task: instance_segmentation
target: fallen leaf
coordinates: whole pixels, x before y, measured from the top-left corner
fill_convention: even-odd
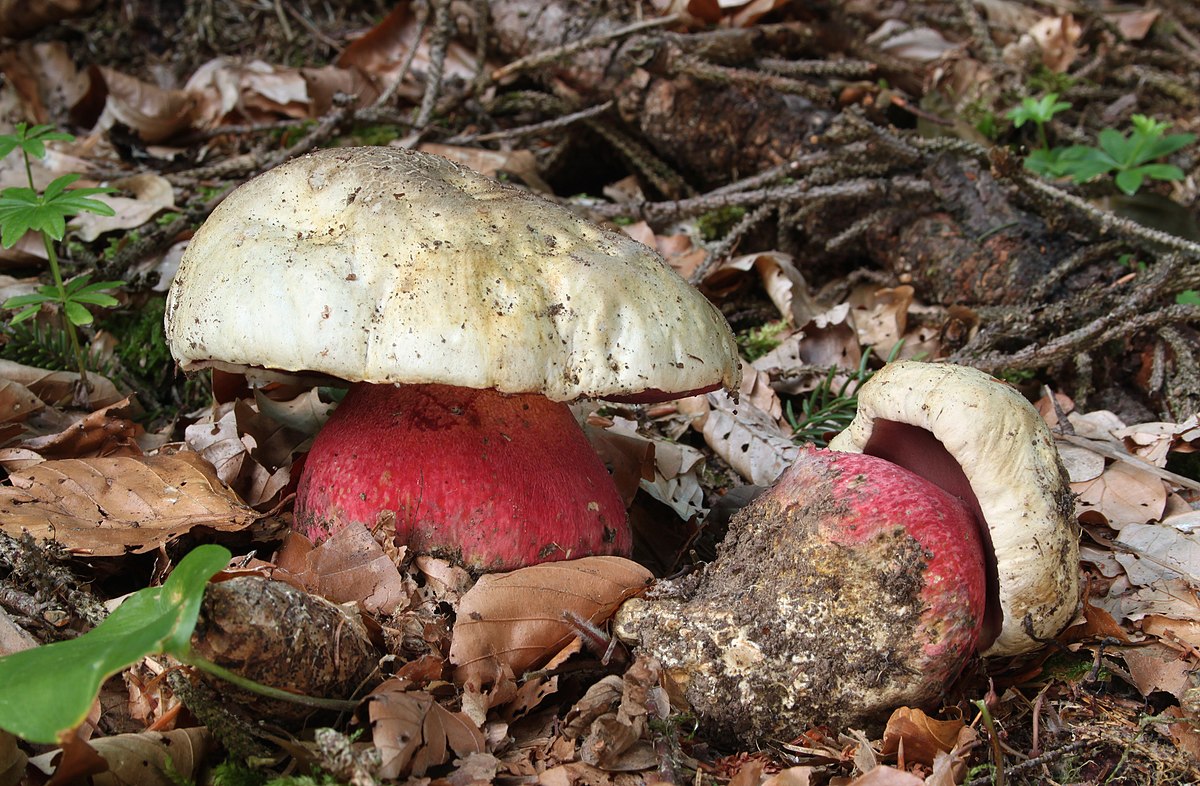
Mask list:
[[[736,403],[723,390],[706,394],[712,409],[704,422],[703,433],[706,443],[745,479],[754,484],[768,486],[794,461],[801,448],[790,439],[771,416],[748,402]]]
[[[574,560],[539,564],[508,573],[484,575],[461,599],[452,633],[450,661],[457,666],[454,681],[479,686],[495,682],[507,666],[516,676],[542,663],[578,637],[578,630],[563,617],[568,612],[597,625],[610,617],[621,603],[644,589],[652,577],[648,570],[629,560],[603,555]]]
[[[1161,13],[1158,9],[1148,9],[1104,14],[1104,19],[1118,29],[1123,37],[1129,41],[1139,41],[1144,39]]]
[[[896,755],[902,744],[905,763],[916,762],[930,767],[937,753],[951,751],[958,742],[960,733],[967,725],[961,720],[938,720],[930,717],[918,708],[901,707],[895,710],[887,721],[882,740],[882,755],[887,756]]]
[[[16,423],[24,420],[32,414],[45,406],[41,399],[26,387],[20,383],[5,377],[0,370],[0,423]]]
[[[1076,511],[1082,523],[1105,523],[1118,530],[1130,523],[1140,523],[1159,520],[1164,512],[1168,495],[1168,489],[1165,483],[1154,475],[1123,461],[1112,463],[1098,478],[1080,483],[1071,483],[1071,489],[1076,495]]]
[[[95,198],[107,204],[115,212],[111,217],[91,212],[80,213],[71,220],[70,227],[82,241],[91,242],[106,232],[137,228],[162,212],[175,207],[173,188],[165,178],[155,173],[144,173],[113,181],[111,186],[134,194],[133,198],[116,195],[99,195]]]
[[[117,121],[136,131],[146,143],[162,142],[191,126],[196,102],[188,91],[164,89],[107,67],[94,65],[88,70],[94,84],[98,81],[106,89],[105,106],[97,126],[100,130],[109,128]]]
[[[1125,570],[1131,584],[1138,586],[1153,585],[1164,580],[1182,578],[1200,590],[1200,541],[1197,534],[1181,532],[1175,528],[1158,524],[1134,524],[1123,526],[1114,542],[1116,559]]]
[[[16,537],[26,530],[36,537],[55,540],[70,551],[97,556],[118,556],[127,552],[146,553],[197,527],[233,532],[245,528],[260,517],[220,484],[211,466],[193,452],[181,452],[175,455],[52,460],[9,475],[11,486],[0,487],[0,529]]]
[[[1140,646],[1123,648],[1120,653],[1135,684],[1141,694],[1147,696],[1156,691],[1162,691],[1170,694],[1178,700],[1182,699],[1186,690],[1191,687],[1190,674],[1197,666],[1191,657],[1182,657],[1178,651],[1157,642],[1150,642]]]
[[[462,713],[452,713],[437,703],[429,693],[410,690],[408,680],[392,678],[380,685],[368,699],[368,713],[372,724],[374,745],[381,751],[383,761],[379,776],[384,779],[395,779],[408,773],[420,777],[428,768],[448,762],[450,750],[461,757],[484,751],[485,740],[479,728]]]
[[[25,469],[46,460],[101,457],[140,456],[143,452],[137,440],[144,435],[144,428],[130,419],[131,400],[127,398],[114,404],[87,414],[59,432],[38,437],[27,438],[0,450],[0,465],[9,471]]]
[[[75,389],[79,379],[78,372],[58,371],[51,371],[0,359],[0,378],[18,383],[27,388],[48,406],[57,407],[70,406],[73,401]],[[89,403],[92,408],[98,409],[112,405],[127,397],[118,392],[114,384],[108,378],[89,372],[88,379],[91,388],[89,395]]]
[[[313,547],[301,536],[295,535],[287,540],[276,559],[279,568],[293,575],[304,589],[336,603],[358,603],[370,613],[393,614],[406,604],[417,587],[407,585],[396,566],[362,524],[350,524],[340,529],[320,545]]]

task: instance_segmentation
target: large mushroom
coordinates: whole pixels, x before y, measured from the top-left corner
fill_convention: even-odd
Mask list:
[[[657,586],[646,598],[627,601],[616,614],[616,633],[660,660],[678,701],[692,709],[709,734],[749,743],[768,736],[790,739],[815,723],[876,728],[890,710],[902,705],[929,707],[935,703],[977,649],[985,655],[1012,655],[1032,650],[1060,631],[1073,616],[1078,598],[1078,546],[1070,491],[1050,433],[1032,405],[1005,384],[969,367],[904,361],[886,366],[858,391],[858,413],[850,427],[831,442],[831,450],[806,450],[773,486],[734,516],[716,560],[696,575]]]
[[[721,314],[649,249],[625,236],[599,228],[558,205],[431,155],[391,147],[323,150],[292,161],[240,186],[218,207],[190,242],[168,296],[165,334],[182,369],[262,369],[324,375],[353,385],[308,453],[295,505],[296,528],[318,540],[350,522],[395,528],[396,539],[419,551],[450,556],[477,570],[508,570],[538,561],[630,552],[631,538],[621,497],[564,402],[588,396],[646,403],[736,384],[740,373],[733,338]]]

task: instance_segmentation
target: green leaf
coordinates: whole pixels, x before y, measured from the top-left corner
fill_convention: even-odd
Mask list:
[[[112,290],[117,289],[125,285],[125,281],[104,281],[100,282],[92,283],[85,287],[79,289],[78,292],[92,292]]]
[[[1112,128],[1105,128],[1098,134],[1099,147],[1113,159],[1119,166],[1132,164],[1137,145],[1137,143],[1131,134],[1128,138]]]
[[[1139,190],[1144,180],[1144,172],[1139,167],[1118,172],[1115,178],[1115,182],[1119,190],[1128,195],[1132,196]]]
[[[25,321],[35,316],[40,310],[40,306],[31,306],[17,314],[9,320],[9,325],[15,325]]]
[[[1076,183],[1083,183],[1098,175],[1105,174],[1121,167],[1105,151],[1095,148],[1083,146],[1073,146],[1063,151],[1059,159],[1059,163],[1063,173],[1072,177]]]
[[[58,302],[57,296],[49,296],[43,293],[31,294],[14,296],[7,299],[0,307],[7,309],[14,309],[19,308],[33,304],[39,304],[47,302]]]
[[[185,659],[190,651],[189,641],[197,620],[204,589],[209,579],[227,564],[231,552],[220,546],[206,545],[196,548],[180,562],[162,587],[142,589],[131,596],[95,629],[77,638],[15,653],[0,660],[0,727],[31,742],[53,744],[84,721],[103,681],[149,654],[164,651]]]
[[[80,326],[90,324],[95,320],[90,311],[83,305],[73,300],[67,300],[63,305],[64,312],[67,318],[73,325]]]
[[[1181,292],[1176,295],[1175,302],[1181,305],[1200,305],[1200,292],[1188,289]]]
[[[106,307],[111,307],[119,305],[120,301],[116,298],[105,293],[99,292],[79,292],[69,296],[69,302],[80,303],[84,303]]]
[[[77,173],[68,173],[57,178],[47,185],[43,192],[43,200],[48,201],[54,199],[66,190],[67,186],[79,180],[82,176]]]
[[[1164,137],[1150,139],[1145,145],[1140,163],[1149,162],[1170,154],[1194,142],[1196,138],[1194,134],[1175,134]]]
[[[1171,164],[1147,164],[1137,169],[1142,172],[1148,177],[1158,180],[1171,181],[1184,179],[1184,172],[1178,167]]]

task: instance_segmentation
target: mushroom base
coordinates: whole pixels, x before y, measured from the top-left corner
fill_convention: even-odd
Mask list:
[[[443,555],[475,571],[504,571],[535,563],[601,554],[629,555],[632,537],[623,503],[605,467],[593,450],[566,405],[535,394],[511,395],[444,385],[375,385],[355,384],[316,439],[299,482],[295,511],[295,528],[317,543],[350,522],[395,530],[395,539],[417,553]]]
[[[955,498],[909,472],[874,457],[809,450],[801,455],[777,483],[734,516],[717,558],[699,575],[657,587],[654,598],[628,600],[617,613],[616,634],[659,660],[679,702],[693,710],[707,734],[721,740],[756,743],[765,738],[792,739],[817,723],[878,730],[890,711],[902,705],[928,707],[941,697],[975,650],[984,608],[983,553],[973,517]]]

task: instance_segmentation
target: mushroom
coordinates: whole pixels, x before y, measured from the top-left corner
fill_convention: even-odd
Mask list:
[[[902,705],[927,706],[936,701],[978,648],[986,656],[1028,652],[1059,632],[1071,620],[1078,598],[1078,547],[1071,495],[1051,434],[1034,408],[1012,388],[975,369],[950,365],[902,361],[885,366],[858,390],[858,412],[850,426],[823,451],[807,450],[770,488],[734,516],[716,560],[694,576],[658,585],[644,598],[627,601],[617,612],[616,634],[660,660],[678,701],[692,708],[704,728],[716,737],[751,742],[767,735],[789,738],[816,723],[877,728],[888,711]]]
[[[1034,407],[1016,390],[979,370],[958,365],[902,361],[885,366],[857,391],[858,410],[851,424],[830,442],[829,449],[877,456],[910,470],[964,500],[983,523],[989,570],[989,606],[981,654],[988,656],[1016,655],[1036,649],[1063,629],[1075,613],[1078,599],[1078,532],[1069,482],[1049,429]]]
[[[740,372],[734,340],[721,314],[649,249],[625,236],[595,226],[562,207],[429,154],[394,148],[343,148],[308,154],[241,185],[214,211],[189,244],[169,293],[165,322],[169,346],[183,369],[259,370],[322,375],[352,384],[351,389],[314,442],[299,481],[295,527],[318,540],[350,522],[395,528],[396,540],[420,552],[448,555],[477,570],[507,570],[538,561],[630,552],[631,538],[621,498],[565,403],[581,397],[656,402],[738,383]]]

